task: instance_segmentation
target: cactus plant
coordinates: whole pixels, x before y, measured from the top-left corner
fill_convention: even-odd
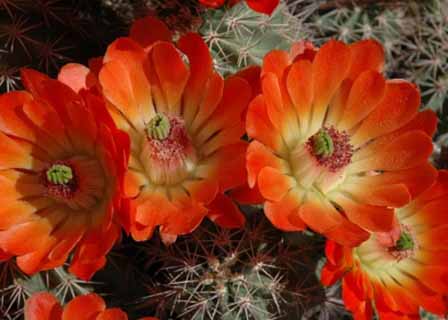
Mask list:
[[[102,55],[107,44],[120,34],[120,26],[125,25],[125,21],[116,16],[114,12],[110,10],[99,0],[89,1],[35,0],[21,0],[19,1],[0,1],[0,92],[6,92],[20,87],[19,70],[23,67],[31,67],[50,74],[54,75],[62,65],[70,61],[76,61],[86,63],[89,58]]]
[[[152,312],[162,319],[287,319],[292,315],[304,315],[311,307],[323,304],[329,300],[314,271],[322,253],[322,238],[308,233],[283,235],[274,229],[259,212],[250,216],[248,226],[243,230],[225,230],[206,222],[190,236],[181,237],[172,245],[167,247],[157,238],[145,243],[137,256],[136,263],[142,274],[148,291],[147,295],[140,298],[138,309]]]
[[[301,29],[297,19],[292,16],[285,5],[279,5],[273,14],[269,16],[255,12],[248,7],[244,2],[241,2],[231,8],[216,10],[208,10],[203,15],[204,22],[199,31],[211,49],[215,62],[215,67],[224,74],[232,73],[251,64],[260,64],[264,55],[269,51],[275,49],[288,49],[293,41],[307,36],[301,33]]]

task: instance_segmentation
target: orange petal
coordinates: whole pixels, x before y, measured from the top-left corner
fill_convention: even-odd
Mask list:
[[[338,129],[338,125],[344,114],[345,110],[347,106],[347,102],[354,82],[346,78],[342,83],[340,87],[336,92],[330,102],[329,107],[328,113],[325,122],[326,126],[332,126]]]
[[[424,163],[423,165],[409,169],[386,172],[382,174],[361,177],[356,179],[355,183],[361,183],[366,192],[370,192],[370,189],[391,185],[402,184],[406,185],[408,191],[412,198],[414,198],[422,192],[428,189],[434,182],[437,176],[437,172],[435,168],[428,163]],[[367,186],[371,186],[368,189]]]
[[[309,193],[307,195],[308,199],[303,204],[300,209],[299,214],[303,221],[312,229],[327,236],[330,239],[340,244],[353,247],[358,245],[369,238],[369,233],[363,230],[343,217],[332,205],[325,200],[320,200],[317,195]]]
[[[415,130],[420,130],[424,131],[427,135],[432,136],[434,135],[437,129],[438,118],[436,114],[433,110],[428,109],[418,113],[414,118],[403,127],[396,131],[400,133]]]
[[[306,60],[302,60],[293,64],[290,69],[287,76],[287,90],[298,115],[300,126],[300,130],[304,136],[309,127],[312,108],[313,95],[312,68],[311,62]]]
[[[245,132],[244,127],[242,122],[237,123],[230,126],[228,125],[219,130],[214,134],[206,141],[202,144],[201,148],[201,152],[205,157],[211,155],[216,151],[221,148],[234,144],[239,141]]]
[[[280,201],[276,202],[267,201],[264,207],[264,211],[266,216],[274,226],[284,231],[301,231],[306,229],[306,224],[298,217],[294,217],[293,222],[289,220],[289,217],[293,215],[298,216],[301,200],[298,193],[292,190],[284,196]]]
[[[379,171],[380,170],[401,170],[419,166],[424,164],[432,152],[432,142],[431,138],[421,131],[412,131],[403,134],[397,138],[375,154],[373,154],[368,158],[353,162],[347,169],[351,172],[367,172],[373,170]]]
[[[321,273],[321,282],[326,286],[330,286],[334,284],[340,279],[341,279],[346,271],[337,266],[335,266],[327,262],[323,267]]]
[[[421,265],[418,263],[414,263],[412,275],[417,277],[421,282],[436,292],[441,294],[445,294],[448,290],[448,272],[445,266],[435,266]],[[441,238],[446,240],[446,232],[445,236]],[[432,249],[437,250],[437,248],[435,247]],[[444,231],[447,232],[446,228]]]
[[[448,250],[448,240],[445,235],[448,230],[448,219],[443,225],[443,219],[441,219],[440,224],[435,224],[430,228],[424,232],[417,235],[418,243],[420,248],[420,246],[428,250]],[[424,214],[431,215],[436,215],[441,213],[434,212],[428,211],[435,208],[427,208],[424,210]],[[432,222],[428,221],[426,222],[429,224]],[[448,202],[446,200],[443,204]],[[440,201],[439,204],[442,204]],[[448,275],[448,269],[447,271]]]
[[[355,180],[344,182],[341,186],[341,190],[346,192],[351,195],[360,202],[363,203],[375,206],[382,206],[398,208],[405,205],[411,201],[411,196],[406,185],[402,184],[388,184],[380,185],[370,184],[371,180],[367,175],[367,177]]]
[[[19,176],[17,182],[17,186],[12,185],[3,177],[0,178],[0,193],[2,194],[2,198],[5,203],[0,209],[0,229],[7,229],[12,226],[28,221],[32,217],[33,213],[52,202],[52,200],[43,201],[38,203],[31,203],[27,201],[17,200],[24,197],[32,197],[44,195],[45,188],[38,184],[36,185],[32,184],[28,185],[22,181],[20,175]],[[35,193],[30,191],[37,189]],[[25,192],[28,188],[30,192]],[[26,176],[22,179],[26,179]],[[41,188],[41,191],[37,190]],[[34,186],[38,187],[34,188]]]
[[[21,79],[23,84],[27,91],[29,91],[33,96],[38,97],[41,89],[41,84],[45,82],[50,79],[49,77],[35,70],[26,68],[22,68],[20,71],[21,75]]]
[[[347,284],[345,277],[343,283],[343,299],[345,307],[353,313],[354,319],[359,320],[371,320],[373,317],[373,311],[371,301],[367,299],[366,300],[358,297],[351,286]]]
[[[420,103],[420,95],[415,85],[404,81],[387,81],[385,92],[383,98],[376,107],[361,124],[359,128],[351,138],[351,143],[356,146],[361,145],[368,141],[391,132],[403,126],[415,117]]]
[[[231,127],[235,127],[243,129],[244,125],[242,119],[243,112],[247,109],[251,96],[251,89],[248,83],[244,79],[233,76],[234,77],[227,78],[224,85],[224,89],[222,99],[220,103],[212,115],[198,133],[194,140],[200,145],[207,141],[211,136],[215,134],[220,130]],[[235,142],[240,141],[239,137]]]
[[[438,173],[437,178],[434,184],[429,188],[423,192],[421,194],[417,199],[416,202],[421,203],[425,203],[438,198],[445,197],[448,193],[448,170],[440,170],[436,173]]]
[[[22,255],[39,249],[39,248],[49,235],[53,227],[50,222],[45,217],[38,220],[32,220],[12,227],[5,231],[0,231],[0,247],[4,250],[18,255]]]
[[[249,145],[246,155],[246,164],[248,175],[248,182],[250,187],[254,187],[256,183],[259,174],[261,170],[265,167],[271,167],[277,169],[281,172],[287,172],[287,165],[282,159],[277,157],[274,153],[262,144],[257,141],[252,141]]]
[[[33,70],[22,70],[22,80],[27,83],[27,87],[32,93],[34,98],[43,100],[46,108],[49,108],[54,110],[62,120],[64,124],[69,122],[67,116],[67,107],[83,103],[79,95],[74,92],[71,88],[61,82],[49,78]]]
[[[9,260],[12,256],[9,254],[0,249],[0,262],[3,262]]]
[[[183,182],[182,186],[188,191],[192,198],[201,203],[208,204],[216,198],[219,189],[218,182],[213,179],[203,179],[201,180],[190,180]]]
[[[16,91],[7,93],[0,96],[0,105],[2,106],[0,109],[0,130],[4,133],[8,135],[17,137],[31,141],[35,143],[35,132],[26,123],[24,117],[22,117],[18,110],[25,104],[30,102],[32,99],[31,95],[24,91]]]
[[[127,169],[124,179],[124,192],[127,198],[128,197],[133,198],[137,197],[141,190],[141,188],[145,186],[148,182],[147,178],[144,174],[140,172],[135,170],[129,169],[128,171]]]
[[[191,198],[182,190],[173,190],[172,192],[173,203],[177,208],[177,212],[167,218],[160,227],[161,232],[172,235],[181,235],[191,233],[200,224],[207,213],[207,208]]]
[[[204,87],[200,89],[204,91],[204,96],[197,109],[192,107],[190,108],[185,107],[183,111],[183,115],[187,123],[191,123],[190,127],[192,132],[196,132],[213,113],[216,109],[222,98],[224,90],[224,80],[220,74],[213,72],[208,81]]]
[[[312,69],[312,84],[314,92],[314,100],[311,124],[311,132],[315,132],[322,125],[327,109],[329,103],[332,97],[346,77],[349,70],[351,59],[350,60],[351,54],[350,49],[343,43],[335,40],[331,40],[320,48],[314,59]]]
[[[125,62],[117,60],[113,60],[105,64],[100,71],[99,78],[103,91],[104,96],[119,110],[122,116],[136,128],[142,130],[145,124],[144,122],[150,120],[154,114],[154,111],[151,98],[151,87],[141,67],[138,62],[130,60]]]
[[[409,211],[407,210],[402,213],[406,217],[407,215],[411,216],[410,218],[413,224],[421,224],[429,228],[429,227],[433,228],[447,223],[444,208],[448,205],[448,201],[447,197],[437,199],[433,200],[428,203],[422,202],[424,203],[413,202]],[[418,205],[420,206],[416,208],[411,207]]]
[[[303,40],[295,42],[291,45],[291,46],[289,54],[290,54],[290,56],[293,60],[295,62],[302,60],[307,60],[311,62],[313,61],[318,50],[313,44],[311,41]]]
[[[114,309],[109,309],[102,312],[97,316],[95,320],[128,320],[126,313],[121,310],[117,308],[112,308]]]
[[[257,12],[264,13],[270,15],[271,15],[279,3],[279,0],[246,0],[247,5],[253,10]]]
[[[56,239],[51,237],[47,237],[40,244],[37,250],[26,254],[18,256],[16,259],[17,266],[24,272],[29,275],[31,275],[35,273],[43,270],[43,265],[45,264],[45,260],[49,252],[54,246],[56,243]]]
[[[259,66],[253,65],[239,71],[236,75],[236,76],[244,79],[248,82],[252,89],[252,98],[256,97],[257,96],[262,93],[261,88],[261,69]]]
[[[130,33],[130,37],[147,50],[153,44],[158,41],[164,41],[171,42],[172,36],[170,31],[164,23],[160,20],[150,16],[135,20],[131,27]]]
[[[223,194],[218,194],[214,200],[208,205],[209,212],[207,213],[207,217],[212,221],[218,225],[224,228],[240,228],[244,226],[245,220],[244,216],[239,209],[231,199],[227,196]]]
[[[24,315],[26,320],[60,320],[62,315],[62,308],[56,298],[52,294],[45,292],[34,293],[25,303]]]
[[[258,179],[258,185],[261,193],[266,199],[274,201],[279,201],[286,195],[288,191],[295,187],[296,183],[294,179],[286,174],[282,173],[278,170],[271,167],[265,167],[259,172]]]
[[[350,70],[348,76],[351,79],[355,79],[363,72],[369,70],[380,72],[383,70],[384,64],[384,50],[381,44],[375,40],[370,39],[358,41],[350,45],[349,48],[351,52],[352,57]]]
[[[359,76],[354,82],[350,92],[345,110],[340,122],[337,128],[348,131],[355,126],[366,117],[367,117],[370,112],[374,110],[377,104],[382,100],[385,89],[385,81],[382,75],[374,71],[366,71]]]
[[[369,143],[356,152],[353,158],[354,162],[358,159],[364,158],[372,154],[379,152],[382,148],[405,132],[415,131],[416,130],[423,131],[430,136],[433,136],[437,128],[437,124],[438,120],[437,115],[431,110],[426,110],[419,113],[409,122],[404,126],[399,129],[392,132],[386,135],[380,137]]]
[[[77,216],[72,214],[67,219],[62,226],[58,226],[55,232],[52,233],[52,237],[58,238],[58,242],[48,254],[48,260],[59,260],[65,261],[70,253],[78,243],[84,235],[87,222],[85,217],[81,216]]]
[[[413,300],[408,292],[408,289],[404,288],[396,283],[395,283],[393,279],[386,279],[386,289],[390,294],[393,298],[397,307],[397,309],[404,313],[412,314],[413,313],[415,314],[419,312],[419,307]]]
[[[156,193],[151,193],[149,194],[143,194],[138,198],[132,201],[131,202],[132,211],[135,211],[135,216],[131,220],[131,233],[134,239],[138,241],[146,240],[152,236],[152,232],[155,227],[163,223],[167,217],[172,216],[178,211],[163,195]]]
[[[67,131],[75,148],[78,152],[93,153],[95,149],[95,143],[97,139],[98,131],[96,120],[94,116],[90,110],[84,107],[79,106],[78,108],[69,108],[68,113],[70,124],[66,124]]]
[[[261,73],[262,76],[267,73],[272,73],[278,77],[276,78],[282,79],[284,72],[291,62],[288,52],[281,50],[272,50],[264,57],[263,62]]]
[[[127,65],[131,64],[138,65],[142,63],[146,56],[145,52],[141,46],[130,38],[118,38],[109,45],[105,54],[101,62],[100,66],[93,66],[100,69],[105,64],[112,61],[120,61]]]
[[[272,73],[264,73],[262,80],[262,85],[263,95],[266,106],[267,113],[271,122],[278,130],[282,129],[284,110],[283,101],[279,82],[277,77]]]
[[[341,194],[332,197],[332,200],[336,202],[340,206],[341,206],[349,220],[367,230],[374,232],[386,232],[391,230],[393,226],[394,210],[385,207],[368,205],[363,203],[359,203]]]
[[[263,197],[259,191],[260,190],[256,187],[251,188],[248,184],[247,184],[240,186],[233,189],[229,192],[230,197],[240,204],[259,204],[264,202],[264,198]]]
[[[104,266],[106,262],[105,255],[110,251],[120,235],[121,230],[119,226],[113,223],[107,228],[103,225],[99,226],[98,229],[92,229],[87,232],[77,246],[70,266],[69,271],[73,273],[78,277],[84,280],[89,280],[93,275],[97,271]]]
[[[185,118],[192,120],[198,112],[198,108],[201,104],[204,95],[208,91],[204,91],[213,71],[212,67],[213,67],[212,59],[208,47],[200,35],[193,33],[188,33],[181,37],[178,43],[178,48],[187,55],[189,63],[190,74],[183,98],[183,110],[184,114],[188,114]]]
[[[90,294],[76,297],[72,300],[65,306],[61,320],[89,320],[94,319],[100,313],[106,309],[105,303],[101,297],[96,294]]]
[[[39,141],[39,146],[43,147],[47,150],[49,158],[57,158],[61,155],[72,149],[73,147],[65,131],[65,126],[63,121],[54,109],[43,103],[33,101],[23,106],[23,113],[28,118],[27,120],[35,124],[39,129],[35,131],[36,137]]]
[[[437,295],[433,290],[425,286],[425,285],[408,273],[408,270],[404,270],[398,266],[398,268],[390,271],[390,276],[399,283],[399,285],[406,289],[408,295],[409,294],[415,305],[421,305],[424,309],[437,314],[444,314],[447,310],[446,303],[441,295]]]
[[[150,56],[154,65],[154,69],[160,82],[160,87],[167,103],[166,110],[157,110],[168,112],[174,114],[180,114],[180,101],[189,77],[189,72],[178,51],[171,43],[163,42],[158,42],[152,46],[149,56]]]
[[[89,89],[97,85],[98,80],[95,75],[91,73],[90,69],[83,65],[75,63],[69,63],[64,65],[59,72],[57,79],[68,86],[73,90],[78,93],[83,89]]]
[[[286,148],[282,140],[282,138],[273,125],[267,113],[266,103],[265,105],[264,97],[261,95],[252,100],[248,110],[246,122],[246,129],[249,136],[259,141],[271,149],[279,152],[280,153],[284,153]]]
[[[196,169],[196,176],[198,177],[210,179],[215,179],[219,182],[220,190],[222,192],[244,184],[247,179],[247,175],[245,167],[245,153],[247,149],[247,144],[242,141],[237,143],[223,147],[218,150],[202,164],[198,165]]]
[[[0,155],[0,168],[1,170],[13,168],[28,169],[33,169],[33,167],[37,167],[41,166],[40,161],[39,161],[31,156],[32,148],[30,144],[17,140],[11,138],[1,132],[0,133],[0,148],[2,151]]]

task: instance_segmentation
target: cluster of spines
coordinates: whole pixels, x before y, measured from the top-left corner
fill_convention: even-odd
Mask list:
[[[138,267],[139,279],[145,283],[147,294],[138,299],[138,304],[129,309],[150,311],[161,319],[281,319],[290,314],[305,315],[308,310],[315,306],[313,316],[319,312],[316,308],[333,312],[334,296],[328,295],[319,282],[315,272],[318,261],[322,258],[323,242],[320,237],[309,234],[292,234],[285,236],[275,230],[260,212],[250,217],[247,227],[241,230],[225,230],[205,221],[192,235],[179,238],[173,245],[165,246],[157,237],[139,247],[134,246],[136,261],[132,264]]]
[[[89,58],[101,55],[104,51],[107,44],[120,34],[119,26],[123,24],[121,20],[105,8],[101,0],[64,1],[60,0],[0,0],[0,93],[20,88],[19,71],[21,67],[31,67],[54,76],[60,67],[67,62],[73,61],[86,63]]]
[[[251,64],[260,64],[264,55],[269,51],[273,49],[288,49],[293,42],[297,40],[296,36],[305,36],[300,34],[301,29],[296,18],[292,16],[288,9],[284,4],[280,4],[279,6],[271,16],[255,12],[249,8],[243,0],[241,2],[232,7],[218,10],[208,10],[203,15],[204,22],[199,31],[210,48],[212,52],[216,68],[223,74],[235,72]]]

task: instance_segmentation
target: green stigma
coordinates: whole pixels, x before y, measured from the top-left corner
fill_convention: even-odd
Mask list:
[[[402,232],[400,235],[399,239],[397,241],[395,246],[397,250],[401,251],[410,250],[414,248],[414,242],[410,234],[405,232]]]
[[[58,185],[67,184],[74,178],[72,170],[69,166],[60,164],[54,164],[46,171],[46,175],[47,179],[50,183]]]
[[[165,115],[161,113],[158,113],[153,117],[147,125],[146,128],[147,135],[152,139],[158,140],[162,140],[166,139],[169,135],[171,127],[169,118]]]
[[[313,149],[314,154],[318,156],[327,157],[331,156],[334,151],[334,146],[332,138],[328,133],[326,130],[322,129],[312,137]]]

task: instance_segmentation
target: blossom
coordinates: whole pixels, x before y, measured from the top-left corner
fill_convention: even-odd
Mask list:
[[[11,256],[2,250],[0,248],[0,262],[3,262],[8,260],[12,257]]]
[[[117,213],[123,188],[124,173],[128,156],[129,142],[127,136],[116,128],[106,109],[102,100],[89,93],[77,94],[65,85],[33,70],[22,70],[22,81],[28,91],[13,92],[0,96],[0,144],[3,152],[0,158],[0,188],[2,192],[2,207],[0,211],[0,249],[16,257],[18,266],[25,272],[29,274],[63,265],[72,252],[70,271],[86,280],[107,262],[105,256],[119,237],[120,231]]]
[[[34,293],[26,302],[25,307],[25,320],[127,320],[128,318],[125,312],[118,308],[113,308],[107,309],[104,300],[96,294],[89,294],[77,297],[72,300],[63,308],[52,294],[45,292]],[[149,317],[145,317],[140,320],[158,320],[157,318]]]
[[[99,83],[102,93],[108,102],[108,108],[117,126],[130,135],[131,145],[130,160],[125,180],[126,211],[130,212],[128,227],[133,237],[138,240],[148,239],[158,225],[165,241],[174,241],[177,235],[190,233],[206,216],[224,227],[240,227],[244,222],[244,216],[224,192],[246,184],[245,153],[248,144],[241,140],[244,130],[243,116],[251,97],[252,89],[243,77],[233,76],[225,80],[214,70],[211,56],[206,45],[198,34],[189,33],[180,38],[176,47],[171,41],[171,33],[161,21],[149,17],[136,21],[131,29],[130,37],[118,39],[110,45],[103,59],[103,64],[98,74]],[[88,87],[87,82],[70,75],[77,74],[73,68],[63,73],[67,83],[77,83],[77,87]]]
[[[247,5],[253,10],[257,12],[266,14],[271,15],[278,5],[280,0],[246,0]],[[224,0],[198,0],[203,5],[212,8],[218,8],[224,5],[227,2]],[[229,0],[228,3],[230,7],[241,1],[239,0]]]
[[[402,80],[385,80],[381,73],[384,55],[382,47],[374,40],[365,40],[349,45],[331,39],[318,50],[312,50],[308,42],[294,47],[291,53],[275,50],[265,57],[262,69],[262,93],[251,102],[247,115],[247,133],[253,139],[247,151],[247,164],[249,185],[258,187],[265,200],[265,213],[274,225],[285,231],[303,230],[308,227],[342,244],[354,246],[367,239],[370,232],[389,231],[393,224],[394,208],[403,206],[435,180],[435,169],[427,163],[432,150],[431,135],[435,132],[437,117],[432,111],[418,112],[421,97],[415,85]]]
[[[419,319],[419,305],[434,314],[445,315],[448,311],[446,296],[448,289],[448,241],[446,235],[448,228],[448,217],[446,213],[448,202],[448,171],[441,171],[435,184],[409,204],[396,210],[396,224],[392,231],[385,233],[374,233],[369,240],[363,243],[358,248],[350,248],[338,245],[332,241],[328,241],[326,247],[327,262],[322,271],[322,280],[325,285],[330,285],[342,277],[343,285],[343,297],[346,307],[354,313],[355,319],[370,319],[375,311],[381,319]]]

